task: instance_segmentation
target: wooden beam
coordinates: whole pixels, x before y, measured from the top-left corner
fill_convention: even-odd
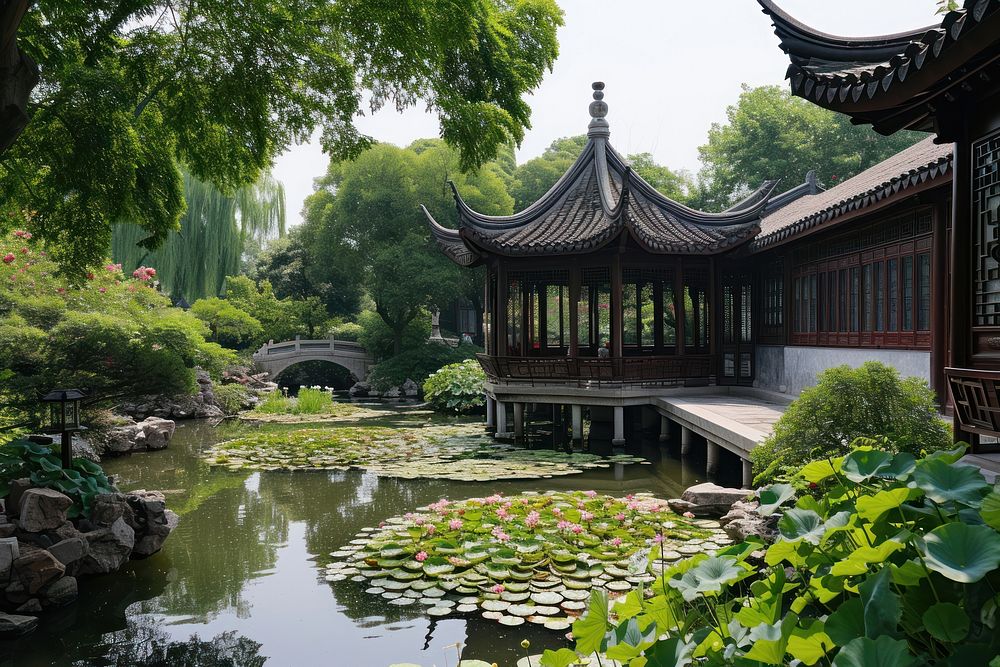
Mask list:
[[[623,291],[621,257],[621,253],[615,253],[612,258],[611,269],[611,317],[612,357],[621,358],[624,350],[623,341]]]
[[[574,267],[570,269],[569,288],[569,350],[569,357],[574,358],[579,357],[579,324],[578,320],[581,279],[581,272],[579,267]]]
[[[972,264],[972,258],[971,179],[972,164],[971,143],[967,129],[963,129],[964,135],[957,138],[954,149],[952,191],[951,278],[950,300],[952,312],[950,327],[950,345],[949,366],[957,368],[967,368],[969,361],[971,327],[974,323],[971,305],[972,295],[972,275],[975,270]],[[956,441],[965,440],[956,415],[953,434]]]
[[[938,405],[943,409],[949,402],[944,368],[947,364],[947,355],[948,321],[946,315],[945,304],[947,300],[947,221],[948,213],[946,200],[942,198],[935,204],[932,214],[933,233],[931,291],[931,353],[930,357],[931,375],[931,385],[937,396]]]
[[[676,350],[677,354],[684,354],[685,350],[685,319],[686,315],[685,308],[686,307],[684,289],[683,266],[683,258],[679,257],[676,264],[675,281],[675,313],[676,335]]]
[[[508,356],[510,352],[508,345],[507,319],[508,315],[508,284],[506,268],[502,262],[496,261],[497,286],[496,293],[496,310],[494,314],[495,344],[493,355],[498,356]]]

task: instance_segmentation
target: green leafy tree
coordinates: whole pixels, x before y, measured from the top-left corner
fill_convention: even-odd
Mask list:
[[[792,187],[802,181],[808,171],[815,170],[821,183],[829,187],[862,171],[906,148],[926,135],[904,131],[888,137],[877,134],[869,127],[852,125],[848,117],[823,109],[776,86],[744,87],[737,104],[727,107],[727,122],[712,124],[707,143],[698,149],[703,167],[699,174],[699,191],[692,203],[706,210],[723,210],[768,179],[781,179],[783,187]]]
[[[326,176],[318,181],[316,192],[305,203],[305,227],[317,273],[324,269],[341,274],[348,273],[365,286],[375,311],[392,334],[392,354],[398,354],[404,347],[404,331],[427,308],[442,307],[461,295],[480,300],[481,283],[447,259],[433,241],[419,204],[425,204],[444,225],[456,226],[457,216],[448,181],[454,182],[470,205],[488,214],[511,213],[514,200],[507,194],[500,168],[489,163],[475,172],[463,172],[459,155],[440,140],[422,140],[405,149],[381,144],[366,151],[353,161],[331,164]]]
[[[191,313],[207,324],[211,333],[211,339],[215,342],[227,344],[235,347],[249,339],[253,339],[260,335],[263,329],[259,320],[227,300],[216,297],[211,297],[204,299],[199,299],[191,306]]]
[[[880,438],[888,450],[918,454],[922,451],[935,451],[951,445],[951,434],[947,423],[939,416],[934,394],[925,381],[914,377],[901,379],[896,369],[878,362],[870,361],[857,368],[839,366],[823,371],[816,386],[805,389],[776,422],[771,436],[751,451],[751,458],[758,481],[769,481],[781,472],[797,468],[811,461],[849,452],[856,438]]]
[[[464,167],[482,164],[510,142],[520,142],[531,115],[524,94],[537,86],[558,55],[556,33],[563,16],[553,0],[456,0],[409,3],[372,3],[365,0],[303,0],[291,3],[207,0],[179,4],[162,0],[100,0],[78,3],[38,0],[20,24],[19,45],[41,68],[41,80],[27,108],[28,126],[0,162],[0,194],[8,215],[31,210],[33,231],[47,240],[58,261],[78,275],[102,258],[110,244],[112,223],[126,221],[145,230],[144,247],[155,248],[176,228],[185,205],[180,163],[227,194],[253,181],[292,143],[307,139],[319,125],[324,150],[339,157],[354,155],[371,143],[354,125],[364,102],[373,111],[387,105],[402,109],[424,101],[440,120],[441,136],[459,149]]]
[[[200,180],[184,171],[186,209],[177,232],[171,232],[159,248],[151,251],[141,245],[145,234],[141,228],[130,224],[115,224],[112,243],[112,256],[129,271],[141,265],[156,266],[163,291],[176,299],[183,298],[190,302],[202,297],[219,296],[224,288],[226,276],[239,272],[243,253],[249,242],[285,234],[285,203],[283,186],[266,173],[252,185],[242,187],[230,197],[209,183]]]

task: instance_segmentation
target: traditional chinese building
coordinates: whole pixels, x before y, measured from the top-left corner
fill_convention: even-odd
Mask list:
[[[791,61],[788,72],[793,93],[823,107],[849,115],[856,124],[868,124],[885,135],[907,128],[935,133],[941,162],[950,154],[951,196],[926,196],[930,210],[913,222],[925,230],[913,240],[926,246],[915,254],[913,280],[928,282],[929,297],[920,296],[915,317],[928,328],[915,336],[929,340],[933,358],[931,372],[937,386],[942,375],[948,375],[952,395],[957,439],[972,440],[974,451],[996,450],[1000,428],[1000,260],[1000,70],[1000,3],[996,0],[965,0],[959,9],[946,13],[939,25],[900,34],[861,38],[838,37],[809,28],[782,11],[770,0],[759,0]]]

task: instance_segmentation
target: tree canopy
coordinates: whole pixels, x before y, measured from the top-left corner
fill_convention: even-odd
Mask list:
[[[197,177],[228,193],[256,180],[277,154],[321,128],[323,149],[338,157],[354,156],[371,143],[354,125],[360,111],[391,105],[401,110],[422,100],[439,116],[442,138],[458,148],[464,167],[481,164],[510,142],[520,142],[531,115],[523,94],[537,86],[557,55],[556,31],[563,17],[553,0],[432,0],[416,3],[373,3],[366,0],[301,0],[290,2],[208,0],[180,4],[158,0],[97,0],[75,3],[40,0],[25,16],[19,34],[19,46],[40,65],[42,77],[27,111],[29,119],[25,132],[0,160],[0,192],[8,218],[28,222],[63,266],[79,275],[107,253],[113,222],[132,222],[144,230],[144,247],[157,247],[177,225],[184,208],[181,162]]]
[[[725,209],[768,179],[781,179],[781,188],[790,188],[802,182],[808,171],[815,170],[819,181],[829,187],[870,167],[915,143],[926,135],[906,131],[887,137],[875,133],[871,128],[852,125],[848,117],[819,107],[805,100],[794,97],[780,86],[744,87],[738,102],[727,109],[727,122],[712,124],[707,143],[699,148],[702,169],[699,174],[699,188],[693,204],[706,210]]]
[[[326,175],[317,181],[317,191],[306,200],[303,235],[310,255],[310,266],[317,282],[348,281],[364,286],[379,316],[393,332],[396,352],[401,348],[404,329],[425,307],[444,306],[458,296],[477,298],[481,287],[478,272],[463,270],[452,264],[434,244],[419,205],[424,203],[444,225],[457,226],[456,212],[448,180],[454,181],[469,205],[489,214],[510,214],[514,204],[506,188],[503,169],[498,163],[488,163],[475,172],[463,172],[459,154],[440,140],[421,140],[404,149],[385,144],[372,147],[352,161],[331,163]]]

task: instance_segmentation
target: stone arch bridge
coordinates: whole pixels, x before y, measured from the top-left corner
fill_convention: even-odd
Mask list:
[[[256,365],[273,379],[290,366],[307,361],[325,361],[344,367],[354,375],[358,381],[364,381],[370,368],[374,363],[374,359],[362,346],[355,342],[330,339],[318,340],[301,340],[297,336],[295,340],[277,343],[271,341],[260,347],[252,356]]]

